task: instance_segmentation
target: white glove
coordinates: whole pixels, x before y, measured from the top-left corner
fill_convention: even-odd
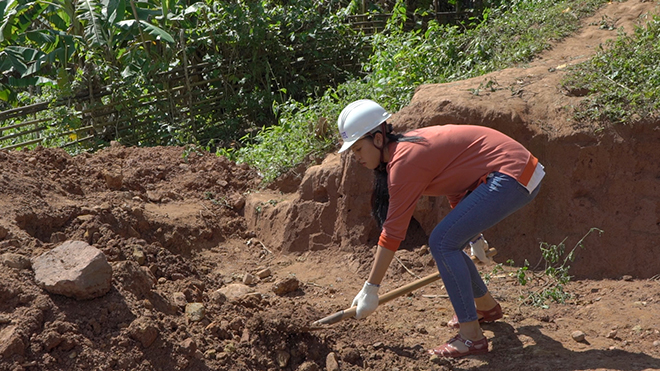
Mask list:
[[[357,306],[355,318],[360,319],[365,317],[369,315],[374,312],[377,308],[379,303],[379,299],[378,295],[379,285],[372,284],[366,281],[361,291],[357,294],[352,303],[352,306]]]
[[[477,238],[469,243],[471,248],[471,254],[477,257],[480,261],[487,264],[490,260],[486,255],[485,251],[489,248],[486,240],[484,238],[482,233]]]

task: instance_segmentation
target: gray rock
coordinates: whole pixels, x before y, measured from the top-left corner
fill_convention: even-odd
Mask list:
[[[189,321],[194,322],[198,322],[202,320],[205,316],[205,308],[203,303],[195,302],[197,303],[190,303],[186,305],[185,310],[185,314]]]
[[[80,300],[91,299],[105,295],[112,288],[112,268],[102,251],[82,241],[67,241],[52,250],[45,253],[35,259],[32,264],[37,284],[48,292],[74,298]]]

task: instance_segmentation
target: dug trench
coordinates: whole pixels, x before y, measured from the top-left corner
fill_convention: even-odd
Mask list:
[[[318,163],[286,174],[264,188],[255,170],[208,153],[176,147],[134,148],[115,144],[96,153],[71,156],[56,148],[0,152],[0,370],[470,370],[660,370],[660,329],[656,321],[660,308],[660,268],[654,263],[660,251],[660,174],[657,145],[660,141],[658,122],[644,122],[598,130],[571,122],[571,113],[583,98],[562,92],[559,82],[565,66],[584,60],[605,40],[616,36],[617,31],[598,28],[596,22],[606,16],[627,31],[656,9],[653,2],[629,1],[608,4],[588,21],[577,35],[562,41],[528,65],[450,84],[419,86],[410,104],[392,117],[396,130],[450,123],[486,125],[504,132],[527,146],[545,164],[547,175],[536,201],[483,234],[498,253],[493,263],[479,266],[505,311],[505,319],[483,327],[492,345],[488,355],[456,360],[431,359],[425,351],[454,335],[444,324],[454,314],[440,280],[388,303],[364,320],[347,319],[322,330],[308,331],[311,322],[348,307],[369,272],[378,231],[369,214],[371,176],[350,157],[331,154]],[[82,241],[100,250],[112,267],[111,288],[105,295],[84,301],[48,292],[37,284],[31,261],[68,241]],[[539,262],[541,242],[574,246],[592,227],[604,231],[587,236],[569,271],[575,276],[564,288],[573,296],[563,304],[549,303],[544,307],[522,305],[519,299],[525,292],[514,275],[524,261]],[[383,293],[435,272],[435,264],[425,245],[428,233],[449,209],[445,199],[423,198],[418,204],[406,240],[387,273],[382,289]],[[473,94],[487,80],[492,89]],[[196,312],[187,309],[200,302]]]

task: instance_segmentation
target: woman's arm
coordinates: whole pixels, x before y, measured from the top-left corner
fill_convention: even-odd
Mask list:
[[[379,245],[376,252],[371,272],[367,281],[373,284],[380,285],[391,262],[394,256],[395,251],[387,249]]]

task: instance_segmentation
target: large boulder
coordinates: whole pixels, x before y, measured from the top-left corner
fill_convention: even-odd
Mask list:
[[[112,269],[102,251],[82,241],[66,241],[66,242],[34,259],[32,266],[35,273],[35,279],[38,285],[50,293],[62,295],[80,300],[91,299],[105,295],[111,289]]]

